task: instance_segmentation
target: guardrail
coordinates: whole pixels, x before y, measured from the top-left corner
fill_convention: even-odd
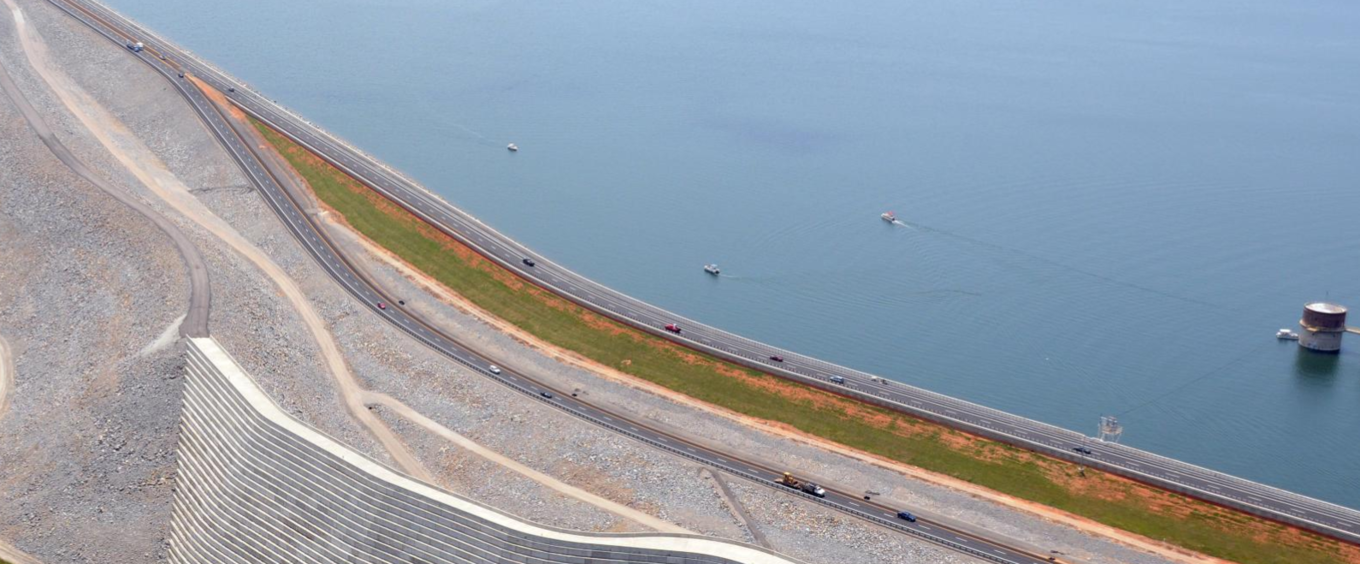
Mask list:
[[[585,308],[661,337],[682,342],[687,346],[743,366],[772,374],[813,387],[1068,461],[1085,465],[1265,518],[1297,526],[1352,543],[1360,543],[1360,535],[1332,527],[1288,513],[1261,507],[1248,501],[1150,474],[1129,467],[1075,454],[1031,438],[997,430],[933,410],[910,405],[884,395],[810,376],[744,356],[683,336],[672,335],[610,307],[574,296],[546,280],[535,279],[534,283],[541,285]],[[1102,443],[1102,447],[1179,469],[1188,474],[1229,483],[1236,489],[1250,490],[1295,504],[1324,508],[1328,513],[1360,516],[1355,510],[1126,446]],[[1076,432],[906,384],[893,383],[894,388],[934,403],[949,404],[974,416],[992,418],[1039,433],[1059,436],[1065,440],[1080,443],[1088,438]],[[315,134],[346,149],[439,203],[448,204],[418,183],[350,143],[250,88],[257,98],[291,119],[313,130]],[[414,214],[432,220],[401,198],[368,181],[332,156],[294,135],[275,120],[237,102],[237,107],[266,123]],[[228,82],[248,87],[220,69],[145,28],[120,17],[122,22],[164,45],[170,45]],[[852,379],[873,380],[873,375],[810,357],[788,353],[806,364],[849,375]],[[431,221],[438,228],[497,263],[514,271],[515,266],[488,252],[468,237]],[[752,348],[773,348],[755,341],[727,333],[667,312],[678,321],[707,329]],[[620,301],[651,309],[656,308],[582,277],[582,281]],[[522,245],[500,234],[468,214],[449,205],[461,218],[484,227],[515,247],[525,249]],[[81,18],[57,0],[48,0],[77,18]],[[106,13],[117,15],[114,11],[100,5]],[[415,333],[410,333],[425,343],[429,341]]]

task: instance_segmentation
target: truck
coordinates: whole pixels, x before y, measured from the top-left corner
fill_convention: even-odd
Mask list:
[[[780,484],[821,498],[826,496],[825,489],[812,482],[800,480],[795,477],[789,472],[784,472],[782,476],[774,481]]]
[[[142,52],[144,49],[144,45],[142,42],[138,42],[128,41],[125,46],[130,50],[134,52]]]

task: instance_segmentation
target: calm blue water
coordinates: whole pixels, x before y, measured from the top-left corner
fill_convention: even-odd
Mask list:
[[[1093,432],[1100,414],[1120,414],[1129,444],[1360,508],[1360,335],[1352,335],[1339,358],[1304,354],[1271,334],[1297,321],[1304,301],[1327,298],[1360,309],[1360,5],[1354,2],[1170,1],[1053,1],[1030,5],[962,0],[866,0],[848,5],[803,0],[547,1],[334,0],[182,2],[169,11],[161,0],[111,0],[125,11],[396,166],[491,224],[590,277],[683,314],[771,343],[1084,432]],[[877,216],[894,209],[906,225],[890,226]],[[700,271],[713,260],[725,269],[719,280]]]

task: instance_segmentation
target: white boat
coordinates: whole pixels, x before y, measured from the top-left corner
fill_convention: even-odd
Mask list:
[[[1300,336],[1296,333],[1286,328],[1282,328],[1277,331],[1276,337],[1281,340],[1298,340]]]
[[[892,211],[889,211],[881,214],[881,218],[885,221],[890,222],[896,222],[897,219]]]
[[[717,264],[709,264],[704,266],[704,271],[712,275],[716,276],[720,274],[720,270]]]
[[[511,143],[507,145],[507,149],[512,152],[517,152],[518,148],[516,144],[512,143]]]

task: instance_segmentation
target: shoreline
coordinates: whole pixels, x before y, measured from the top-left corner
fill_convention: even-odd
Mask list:
[[[380,243],[371,239],[367,235],[363,234],[361,229],[352,225],[341,211],[327,205],[327,221],[331,223],[342,223],[346,224],[347,228],[357,232],[358,236],[365,240],[365,245],[373,249],[382,249],[379,255],[386,261],[399,260],[403,266],[402,271],[409,276],[413,273],[418,273],[425,278],[420,285],[428,288],[429,284],[436,284],[442,287],[445,291],[440,293],[441,298],[447,295],[457,295],[462,296],[462,293],[449,287],[445,284],[440,284],[429,275],[419,271],[421,270],[419,266],[411,264],[399,258],[400,254],[385,247]],[[1161,543],[1145,536],[1141,536],[1136,533],[1131,533],[1133,539],[1144,539],[1145,542],[1137,542],[1131,543],[1132,545],[1145,550],[1149,547],[1160,545],[1165,551],[1157,551],[1158,555],[1170,556],[1182,561],[1216,561],[1216,559],[1209,557],[1201,557],[1177,545],[1170,545]],[[715,407],[701,398],[696,398],[683,392],[672,390],[654,382],[643,380],[647,389],[665,390],[664,394],[667,397],[676,397],[681,398],[688,404],[697,405],[701,405],[711,410]],[[1022,501],[1022,505],[1030,505],[1029,511],[1038,513],[1049,519],[1060,520],[1060,516],[1067,512],[1051,506],[1047,504],[1031,501]],[[779,429],[783,431],[789,430],[786,425],[781,424],[759,417],[752,418],[748,416],[742,416],[743,422],[757,421],[760,428],[767,429]],[[560,359],[570,359],[580,362],[584,362],[588,365],[593,364],[599,366],[607,366],[591,360],[586,356],[568,350],[566,353],[555,353],[551,355]],[[256,122],[256,127],[262,128],[262,130],[268,130],[266,137],[268,137],[271,132],[275,138],[269,140],[274,144],[274,148],[283,152],[281,147],[277,144],[279,139],[291,144],[292,142],[285,139],[277,132],[260,122]],[[1089,532],[1105,536],[1105,533],[1116,531],[1122,531],[1122,529],[1117,529],[1103,524],[1099,524],[1094,528],[1082,528]],[[817,437],[813,434],[802,433],[802,437],[805,441],[809,437],[816,437],[815,440],[818,444],[833,444],[843,448],[848,448],[835,441],[821,437]],[[454,304],[461,309],[466,309],[467,305],[475,305],[473,300],[465,297],[460,301],[461,305]],[[499,327],[511,327],[515,326],[514,322],[502,319],[494,324]],[[637,376],[622,372],[618,372],[627,380],[631,380],[636,386],[637,382]],[[359,182],[341,171],[336,170],[335,172],[342,175],[357,185],[363,186]],[[478,260],[482,263],[490,263],[487,259],[474,252],[475,257],[470,260]],[[1247,516],[1233,510],[1224,508],[1219,508],[1220,511],[1225,511],[1245,517]],[[517,339],[524,340],[523,335],[532,335],[531,331],[515,335]],[[372,192],[367,187],[363,187],[362,190],[369,190],[373,197],[384,198],[376,192]],[[962,484],[967,484],[968,480],[960,481],[956,478],[946,478],[949,480],[955,480],[955,483]],[[875,455],[867,453],[862,453],[862,455],[868,457],[866,459],[871,461]],[[1008,494],[992,491],[993,496],[1005,496]],[[323,194],[317,193],[318,198],[323,201],[327,198]],[[519,278],[514,278],[519,282],[519,286],[523,286],[525,281]],[[605,372],[606,375],[618,370],[610,367],[610,370]],[[312,158],[320,160],[320,158],[308,151]],[[538,292],[544,292],[546,291],[531,285]],[[489,268],[494,269],[500,268],[493,265],[485,265]],[[1049,510],[1047,512],[1041,511],[1035,511],[1036,508]],[[378,213],[388,213],[393,210],[384,210]],[[560,347],[554,347],[548,350],[560,350]],[[1195,501],[1190,503],[1205,503],[1205,505],[1211,505],[1204,502]],[[715,413],[721,414],[722,407],[716,407],[720,411]],[[929,425],[935,425],[932,423],[921,422],[922,424]],[[893,461],[894,465],[900,464],[900,461]],[[464,252],[472,252],[471,249],[464,249]],[[1105,527],[1105,530],[1096,530],[1100,527]],[[1035,456],[1042,456],[1035,453],[1029,453]],[[297,163],[289,159],[296,167]],[[392,207],[393,205],[389,203],[386,207]],[[961,430],[953,432],[962,434]],[[723,362],[717,359],[714,359],[715,362]],[[699,353],[691,351],[691,355]],[[1013,499],[1019,500],[1023,498],[1017,497]],[[306,149],[299,147],[300,150],[306,151]],[[1243,561],[1257,561],[1255,560],[1240,560]],[[1284,525],[1277,525],[1277,527],[1284,527]],[[846,398],[844,401],[853,401]],[[1142,486],[1146,488],[1152,488],[1149,486]],[[1077,517],[1077,519],[1085,519],[1082,517]],[[304,172],[303,177],[308,176]],[[339,215],[339,219],[333,217]],[[1347,560],[1350,561],[1360,561],[1360,560]],[[852,446],[848,449],[854,450]],[[478,310],[483,309],[478,306]],[[633,330],[629,327],[628,331]],[[919,473],[915,476],[920,477]],[[330,164],[325,166],[329,168]],[[795,428],[795,434],[798,434]],[[491,317],[495,317],[493,313]]]
[[[697,399],[696,401],[698,401]]]

